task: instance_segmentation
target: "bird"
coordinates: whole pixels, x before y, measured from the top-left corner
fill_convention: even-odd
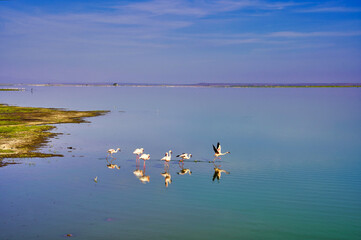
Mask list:
[[[138,148],[134,150],[133,154],[137,155],[136,158],[136,166],[138,163],[139,157],[144,151],[144,149],[142,148]]]
[[[217,180],[220,180],[221,176],[221,174],[222,172],[228,174],[229,174],[231,173],[227,171],[216,167],[213,169],[215,170],[212,180],[214,181],[217,177]]]
[[[134,150],[133,154],[137,155],[138,159],[140,155],[141,154],[145,151],[144,150],[143,148],[138,148]]]
[[[98,178],[97,176],[94,178],[94,182],[98,183],[97,182]]]
[[[176,173],[179,175],[184,175],[188,173],[189,173],[190,176],[192,173],[189,168],[183,169],[185,168],[182,169],[178,172]]]
[[[160,159],[165,161],[168,162],[171,160],[171,156],[172,152],[170,149],[169,152],[166,152],[164,157]]]
[[[215,157],[213,161],[214,162],[216,158],[222,159],[219,157],[227,154],[231,152],[227,152],[223,153],[221,151],[221,146],[219,142],[217,144],[217,148],[212,144],[214,152],[216,153],[214,155]]]
[[[111,149],[110,149],[107,151],[108,155],[109,157],[109,155],[112,156],[112,154],[117,153],[119,151],[121,151],[120,148],[115,149],[117,150]]]
[[[149,160],[150,158],[150,154],[143,154],[138,158],[143,160],[146,161],[144,160]]]
[[[192,154],[184,153],[181,154],[176,156],[176,157],[180,157],[181,158],[180,161],[183,161],[184,159],[188,159],[187,160],[191,158],[192,156]]]
[[[144,161],[144,165],[143,167],[145,170],[145,161],[150,159],[150,154],[144,154],[144,153],[138,158],[141,159]]]

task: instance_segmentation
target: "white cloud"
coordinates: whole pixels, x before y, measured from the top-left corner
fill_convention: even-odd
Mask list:
[[[361,12],[361,9],[357,8],[339,7],[318,7],[314,8],[306,9],[299,10],[299,12],[312,13],[331,12]]]

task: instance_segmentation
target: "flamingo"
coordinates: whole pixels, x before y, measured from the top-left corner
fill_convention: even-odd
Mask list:
[[[134,150],[133,154],[137,155],[136,160],[136,164],[138,164],[139,157],[142,153],[143,155],[144,149],[142,148],[138,148]]]
[[[223,153],[221,151],[221,146],[219,142],[217,144],[217,149],[213,144],[212,147],[213,145],[213,149],[215,153],[214,155],[215,157],[213,161],[214,162],[216,158],[222,159],[219,157],[227,154],[231,152],[227,152]]]
[[[145,168],[145,161],[150,159],[150,154],[144,154],[144,153],[138,158],[141,159],[144,161],[144,170]]]
[[[184,161],[184,159],[188,159],[187,160],[191,158],[192,156],[192,154],[184,153],[181,154],[176,156],[176,157],[180,157],[182,159],[179,161]]]
[[[170,150],[167,152],[166,152],[164,157],[160,159],[163,161],[165,161],[165,166],[166,164],[169,168],[169,163],[171,159],[172,151]]]
[[[113,157],[112,154],[117,153],[119,151],[121,151],[120,148],[115,149],[117,150],[111,149],[110,148],[107,152],[109,157],[109,154],[112,158]]]

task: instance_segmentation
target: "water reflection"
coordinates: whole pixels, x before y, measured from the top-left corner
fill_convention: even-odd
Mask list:
[[[164,179],[165,181],[165,185],[167,188],[169,184],[173,182],[172,181],[171,176],[169,172],[165,172],[160,174],[166,179]]]
[[[145,174],[146,167],[145,162],[146,161],[150,159],[150,154],[142,154],[141,153],[137,154],[135,152],[139,149],[136,149],[133,153],[137,155],[139,155],[141,154],[141,155],[138,159],[138,156],[137,156],[136,163],[136,170],[133,171],[133,174],[143,183],[151,182],[150,181],[150,176]],[[141,158],[144,161],[143,170],[139,169],[140,167],[137,161],[139,159],[139,163]],[[140,149],[141,152],[145,151],[142,149]]]
[[[188,168],[184,168],[182,169],[178,172],[177,173],[177,174],[182,175],[184,175],[188,173],[190,176],[192,173],[192,171]]]
[[[150,176],[148,175],[144,175],[143,173],[143,176],[139,177],[139,180],[143,183],[150,182]]]
[[[190,175],[192,174],[191,170],[188,168],[184,168],[184,161],[181,162],[181,160],[179,163],[179,167],[182,169],[178,172],[176,173],[179,175],[184,175],[188,173]]]
[[[231,173],[225,170],[220,168],[220,166],[218,166],[214,165],[214,172],[212,180],[213,182],[216,178],[219,181],[221,177],[222,172],[223,173],[229,174]]]
[[[120,167],[116,164],[113,164],[113,161],[117,159],[113,157],[111,157],[111,161],[109,163],[108,157],[106,158],[107,164],[106,166],[110,169],[118,169],[119,171]]]

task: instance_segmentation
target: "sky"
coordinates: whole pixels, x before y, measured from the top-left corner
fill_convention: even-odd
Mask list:
[[[98,83],[102,82],[135,83],[322,83],[361,83],[361,1],[343,0],[322,1],[224,0],[149,0],[143,1],[45,0],[0,0],[0,83],[73,83],[77,82]]]

